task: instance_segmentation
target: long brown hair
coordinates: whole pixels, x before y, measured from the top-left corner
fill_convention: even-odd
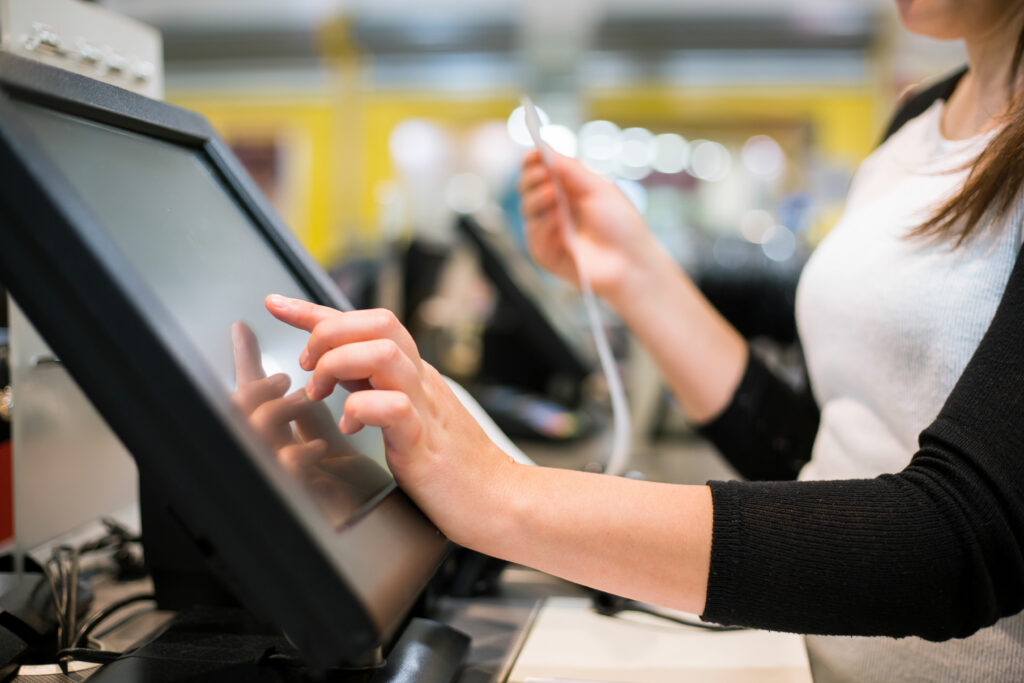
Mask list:
[[[950,240],[957,246],[961,245],[983,225],[983,219],[990,214],[995,218],[1004,218],[1015,203],[1024,185],[1024,89],[1019,87],[1019,71],[1024,53],[1024,27],[1018,37],[1011,65],[1008,86],[1010,97],[1010,105],[1004,117],[1005,123],[974,161],[965,183],[959,192],[941,205],[929,219],[911,232],[912,236]]]

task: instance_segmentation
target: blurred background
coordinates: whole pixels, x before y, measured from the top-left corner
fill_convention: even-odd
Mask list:
[[[517,438],[556,445],[600,433],[608,420],[603,386],[577,296],[542,275],[524,258],[515,187],[521,157],[530,144],[517,105],[526,93],[543,109],[549,143],[615,181],[645,215],[651,228],[718,307],[767,355],[801,382],[791,305],[796,279],[808,254],[836,220],[855,166],[874,148],[901,93],[922,80],[942,75],[964,62],[959,46],[914,38],[899,28],[892,0],[521,0],[289,0],[101,0],[97,3],[160,28],[164,36],[167,100],[203,113],[226,139],[301,241],[359,306],[385,305],[396,311],[415,333],[425,357],[470,388],[499,423]],[[638,450],[667,439],[686,440],[690,432],[644,356],[610,314],[606,320],[627,383]]]

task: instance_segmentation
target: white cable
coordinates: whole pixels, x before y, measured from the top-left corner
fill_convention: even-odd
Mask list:
[[[628,467],[631,441],[631,424],[624,390],[599,313],[586,268],[579,254],[578,237],[564,189],[556,174],[548,145],[541,138],[541,122],[537,111],[529,97],[523,96],[522,102],[527,128],[534,143],[540,153],[543,162],[551,172],[560,218],[565,230],[566,241],[575,264],[585,308],[603,372],[606,378],[611,401],[613,417],[613,436],[611,452],[604,468],[605,473],[615,476],[622,475]]]

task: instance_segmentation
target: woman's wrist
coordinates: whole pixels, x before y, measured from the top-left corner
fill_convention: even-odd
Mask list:
[[[624,319],[628,319],[628,312],[634,309],[637,301],[650,298],[652,294],[664,288],[677,269],[671,258],[660,245],[652,240],[648,248],[641,250],[629,260],[621,278],[614,286],[598,294]]]
[[[459,510],[454,511],[456,518],[454,526],[447,534],[451,540],[461,545],[486,554],[498,556],[504,541],[510,537],[517,523],[519,505],[523,498],[523,472],[528,466],[517,463],[494,445],[495,455],[487,453],[487,460],[495,463],[485,468],[470,490],[465,491],[469,496]]]

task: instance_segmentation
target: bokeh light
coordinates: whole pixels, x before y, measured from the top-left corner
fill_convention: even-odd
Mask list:
[[[776,224],[769,233],[761,246],[766,257],[773,261],[780,262],[784,262],[793,258],[796,254],[797,242],[794,233],[788,228],[782,225]]]
[[[469,170],[478,174],[485,180],[493,193],[501,192],[506,185],[518,173],[522,150],[510,139],[505,121],[488,121],[476,127],[467,135],[465,156]]]
[[[748,170],[755,175],[769,179],[778,177],[785,170],[785,154],[777,142],[772,138],[766,135],[755,135],[747,140],[744,144],[741,153],[743,163]]]
[[[392,131],[389,138],[389,151],[393,161],[399,169],[411,175],[418,175],[443,165],[451,156],[451,144],[447,134],[438,124],[425,119],[408,119],[398,124]]]
[[[526,124],[525,113],[522,105],[513,110],[507,120],[507,130],[509,135],[515,143],[523,147],[532,147],[534,144]],[[536,107],[537,112],[542,126],[547,126],[550,122],[549,116],[540,107]]]
[[[617,125],[609,121],[598,120],[589,122],[583,125],[578,133],[579,155],[582,162],[594,171],[605,174],[610,174],[615,171],[618,157],[622,146],[622,131]]]
[[[732,162],[730,153],[723,145],[717,142],[706,140],[699,140],[692,143],[690,163],[690,172],[698,179],[710,182],[717,182],[725,179],[731,170]]]
[[[487,205],[489,198],[489,193],[486,181],[476,173],[459,173],[449,179],[445,186],[444,193],[445,203],[455,212],[465,214],[472,214],[482,209]]]
[[[770,236],[776,225],[774,217],[768,212],[762,209],[753,209],[746,212],[743,216],[740,223],[740,231],[744,238],[753,243],[758,244],[763,244]]]
[[[656,154],[654,135],[648,129],[637,127],[632,127],[621,132],[621,144],[618,155],[618,165],[617,172],[621,177],[631,180],[641,180],[651,173]]]
[[[551,124],[543,127],[541,131],[541,138],[555,151],[562,155],[575,158],[578,153],[578,142],[576,133],[564,125],[556,124]]]
[[[652,166],[656,172],[667,174],[679,174],[688,167],[690,160],[690,146],[686,139],[680,135],[672,133],[667,133],[656,136],[654,144],[655,152]]]

